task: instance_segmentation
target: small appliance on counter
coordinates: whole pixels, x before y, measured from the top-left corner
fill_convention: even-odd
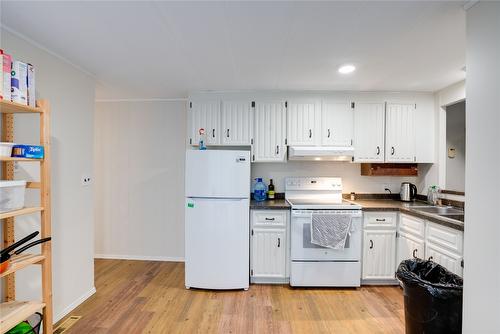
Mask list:
[[[405,202],[409,202],[415,200],[417,195],[417,187],[413,184],[409,182],[404,182],[401,184],[400,195],[400,200]]]

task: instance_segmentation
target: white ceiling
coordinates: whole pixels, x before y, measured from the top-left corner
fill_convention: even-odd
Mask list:
[[[198,90],[273,89],[284,90],[400,90],[435,91],[464,78],[466,74],[461,70],[465,63],[465,14],[462,8],[463,2],[432,2],[422,1],[378,2],[374,1],[362,2],[167,2],[133,1],[90,2],[2,1],[1,20],[4,25],[44,46],[48,49],[94,74],[99,83],[96,90],[97,98],[173,98],[186,97],[189,91]],[[357,66],[357,72],[346,76],[337,73],[338,65],[351,62]]]

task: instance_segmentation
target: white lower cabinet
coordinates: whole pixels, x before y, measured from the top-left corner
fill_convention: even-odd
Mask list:
[[[398,216],[396,212],[367,212],[364,214],[363,225],[364,229],[363,240],[362,275],[363,284],[395,283],[396,243],[396,232]]]
[[[425,256],[425,243],[423,239],[420,239],[408,234],[404,234],[400,232],[397,238],[397,254],[396,269],[402,261],[409,259],[415,258],[419,258],[423,259]]]
[[[455,229],[430,222],[428,222],[426,228],[426,232],[425,255],[426,259],[431,259],[457,275],[462,276],[463,274],[463,232]]]
[[[463,273],[463,232],[453,228],[445,226],[403,213],[399,214],[395,212],[390,213],[384,212],[365,212],[364,217],[364,227],[362,276],[363,284],[396,284],[395,273],[400,263],[404,260],[415,258],[430,259],[461,277]]]
[[[462,255],[457,253],[452,252],[436,245],[432,243],[427,243],[425,250],[426,254],[426,258],[432,260],[437,263],[444,267],[450,271],[462,277],[463,272],[461,264],[462,264]]]
[[[286,265],[285,261],[286,257],[286,229],[253,228],[252,233],[252,270],[251,268],[252,277],[273,277],[284,278],[286,275]]]
[[[363,270],[362,279],[367,280],[379,280],[394,279],[395,277],[396,236],[396,230],[364,230]]]
[[[288,211],[280,210],[252,210],[251,212],[250,255],[250,274],[252,283],[286,283],[289,279],[289,250]]]
[[[404,214],[400,214],[398,229],[397,244],[397,254],[396,269],[402,261],[414,258],[425,259],[425,220],[412,216]]]

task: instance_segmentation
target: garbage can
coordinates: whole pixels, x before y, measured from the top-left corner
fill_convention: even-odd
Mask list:
[[[448,334],[461,333],[462,329],[462,310],[463,282],[462,278],[451,272],[435,262],[418,259],[410,259],[402,262],[399,266],[396,275],[398,279],[402,283],[404,291],[405,324],[406,330],[406,334],[439,334],[444,333]]]

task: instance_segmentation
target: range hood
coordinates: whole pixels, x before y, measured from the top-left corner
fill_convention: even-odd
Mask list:
[[[288,160],[297,160],[320,161],[351,161],[354,154],[354,147],[342,147],[332,146],[328,147],[324,146],[290,146],[288,149]]]

